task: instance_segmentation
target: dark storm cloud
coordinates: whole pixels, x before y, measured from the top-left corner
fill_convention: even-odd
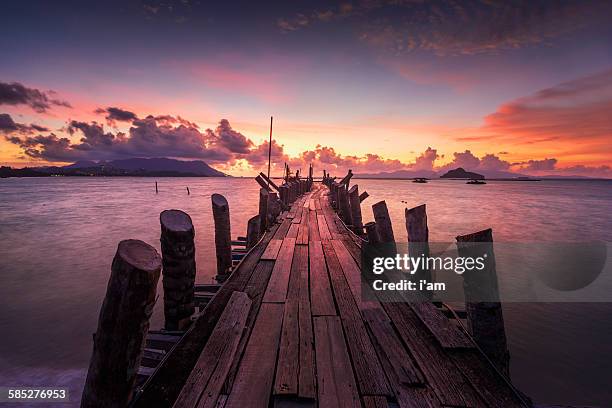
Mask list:
[[[211,140],[213,143],[226,149],[233,153],[243,154],[247,154],[253,146],[253,142],[242,134],[234,130],[227,119],[222,119],[215,130],[207,129],[206,134],[209,140]]]
[[[10,83],[4,82],[0,82],[0,105],[27,105],[37,112],[43,113],[50,109],[53,106],[72,107],[68,102],[54,98],[53,95],[56,94],[52,91],[45,92],[34,88],[29,88],[20,83],[14,82]]]
[[[99,108],[95,110],[95,113],[100,114],[105,114],[105,118],[110,125],[114,125],[116,121],[123,122],[131,122],[139,118],[137,116],[134,112],[115,107],[108,107],[106,108]]]
[[[15,122],[9,114],[0,113],[0,133],[8,134],[12,133],[29,134],[36,132],[45,132],[49,130],[45,127],[35,124],[27,125]]]

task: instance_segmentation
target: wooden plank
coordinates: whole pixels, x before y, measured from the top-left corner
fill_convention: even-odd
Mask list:
[[[490,407],[522,407],[526,406],[508,384],[504,380],[493,368],[491,364],[485,360],[484,356],[476,350],[469,350],[461,349],[451,351],[451,357],[455,363],[481,396],[487,403]]]
[[[381,310],[368,309],[363,311],[364,319],[368,325],[372,334],[372,339],[377,346],[377,350],[379,350],[389,362],[400,383],[413,386],[426,384],[425,378],[413,359],[409,354],[395,332],[393,326],[385,313]]]
[[[255,322],[271,273],[275,264],[274,261],[261,260],[256,266],[251,277],[244,290],[252,301],[251,309],[247,321],[245,330],[238,347],[238,355],[241,355],[245,348]],[[232,388],[235,377],[238,370],[239,359],[235,359],[225,382],[223,392],[228,395]]]
[[[281,330],[283,311],[283,304],[277,304],[263,303],[260,309],[259,314],[240,364],[238,373],[231,392],[226,403],[225,408],[243,408],[248,407],[259,408],[268,406],[275,368],[277,351]]]
[[[309,214],[309,222],[308,220],[309,228],[309,241],[319,241],[321,240],[318,227],[317,215],[315,211],[310,211]]]
[[[337,226],[334,220],[336,216],[336,215],[331,208],[327,209],[323,209],[323,214],[327,223],[328,228],[331,234],[332,233],[340,233],[340,231]]]
[[[300,227],[300,224],[296,223],[292,223],[287,233],[286,238],[293,238],[297,239],[299,227]]]
[[[260,259],[265,260],[275,260],[281,247],[283,240],[279,239],[272,239],[269,243],[265,250]]]
[[[295,238],[285,238],[279,251],[271,277],[262,302],[285,302],[291,269],[291,267],[295,245]]]
[[[314,368],[312,344],[312,325],[310,313],[310,303],[308,295],[308,246],[296,246],[294,253],[294,257],[285,305],[283,323],[274,390],[274,395],[297,395],[301,397],[314,399],[315,395],[314,384]]]
[[[228,397],[229,396],[225,394],[221,394],[217,400],[217,404],[216,404],[215,408],[224,408]]]
[[[311,211],[315,211],[316,209],[315,202],[316,200],[312,198],[310,198],[309,201],[309,208]]]
[[[455,324],[447,318],[430,302],[417,302],[409,304],[413,310],[421,320],[430,330],[442,347],[447,348],[475,348],[473,341]]]
[[[323,214],[319,214],[317,210],[317,221],[320,238],[322,240],[329,240],[331,239],[331,235],[324,215]]]
[[[388,408],[388,402],[386,397],[378,396],[364,396],[363,398],[364,408]]]
[[[292,224],[291,219],[285,219],[280,225],[276,231],[276,232],[273,237],[273,239],[282,240],[285,238],[288,231],[291,225]]]
[[[340,319],[334,316],[313,317],[316,356],[318,408],[352,407],[357,408],[362,407],[359,398],[343,333]]]
[[[173,407],[206,407],[211,408],[215,407],[220,392],[237,350],[239,341],[241,337],[251,305],[251,301],[246,293],[234,291],[227,305],[197,361],[178,397]]]
[[[386,378],[368,334],[366,328],[355,299],[352,294],[332,245],[331,241],[322,241],[323,250],[327,264],[335,298],[346,335],[350,352],[355,369],[356,378],[362,395],[383,395],[388,396],[392,395],[387,383]]]
[[[308,245],[309,239],[309,230],[310,216],[310,212],[306,207],[303,212],[302,219],[298,232],[297,239],[297,244]]]
[[[435,339],[433,335],[423,324],[407,303],[383,303],[383,307],[394,324],[401,338],[422,371],[435,394],[443,405],[466,407],[479,407],[485,405],[474,389],[448,355]]]
[[[310,282],[312,316],[331,315],[337,315],[333,298],[323,251],[320,241],[311,241],[309,244]]]

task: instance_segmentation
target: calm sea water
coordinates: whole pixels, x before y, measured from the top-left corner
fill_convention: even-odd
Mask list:
[[[210,196],[214,192],[224,194],[229,201],[233,236],[244,235],[248,218],[257,213],[257,184],[251,179],[176,178],[158,179],[160,193],[155,195],[154,180],[147,178],[28,178],[0,179],[0,385],[68,386],[73,404],[78,404],[91,350],[99,310],[105,291],[112,259],[119,240],[132,238],[144,240],[159,249],[159,212],[173,208],[187,211],[194,221],[196,232],[198,282],[211,282],[215,272],[213,230]],[[454,236],[492,227],[496,241],[537,241],[612,240],[612,182],[603,181],[490,182],[482,186],[467,186],[461,181],[434,181],[424,185],[395,180],[354,180],[371,194],[363,206],[365,221],[373,219],[369,205],[383,199],[388,202],[397,240],[405,239],[404,208],[426,203],[431,241],[454,241]],[[511,370],[514,383],[537,402],[612,406],[612,393],[609,383],[612,366],[612,304],[520,304],[514,303],[503,306],[511,355]],[[151,326],[158,329],[162,324],[161,307],[156,308]],[[188,185],[192,195],[185,193]]]

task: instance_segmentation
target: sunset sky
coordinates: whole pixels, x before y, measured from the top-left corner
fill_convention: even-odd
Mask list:
[[[23,1],[0,5],[0,164],[19,167],[132,157],[170,157],[202,160],[233,175],[249,175],[266,163],[269,117],[274,115],[275,163],[306,167],[310,163],[339,172],[351,167],[356,173],[443,170],[460,165],[473,170],[510,171],[523,174],[612,177],[612,3],[581,1],[433,1],[371,0],[347,2],[226,2],[164,1],[95,2]]]

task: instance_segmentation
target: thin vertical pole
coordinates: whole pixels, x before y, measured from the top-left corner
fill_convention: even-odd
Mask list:
[[[272,115],[271,117],[270,124],[269,147],[268,158],[268,168],[267,172],[268,186],[268,190],[269,188],[270,182],[269,184],[270,177],[271,157],[272,139],[273,119]]]

